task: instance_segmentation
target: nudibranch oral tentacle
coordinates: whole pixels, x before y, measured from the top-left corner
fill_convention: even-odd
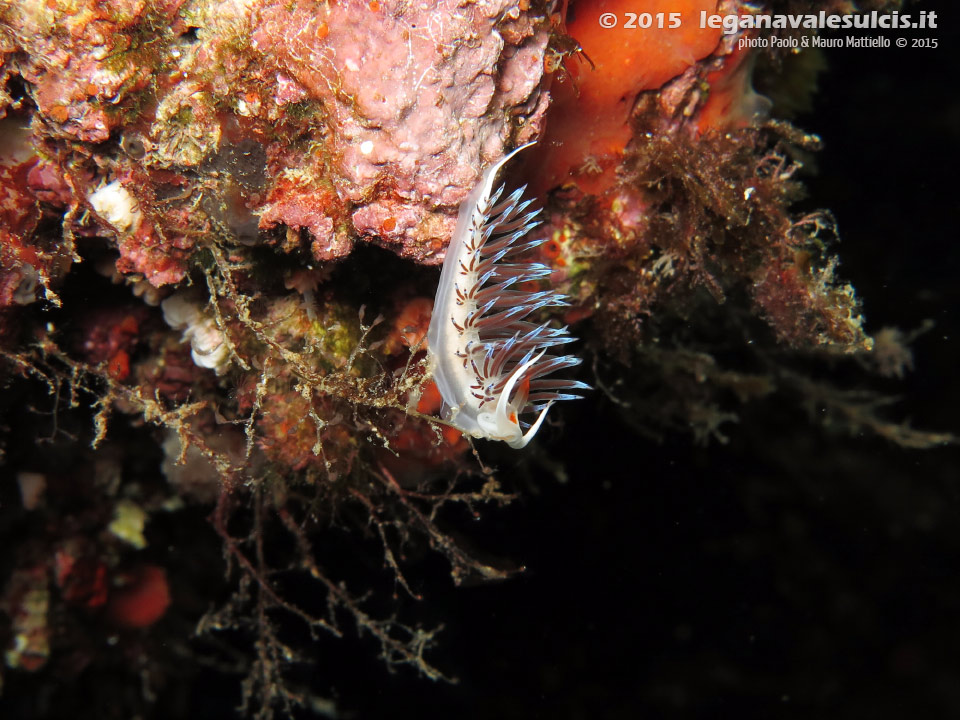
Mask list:
[[[443,418],[472,437],[502,440],[514,448],[524,448],[540,428],[553,402],[580,397],[572,392],[590,388],[582,382],[548,377],[551,373],[581,364],[574,355],[550,355],[551,349],[575,340],[566,329],[532,322],[529,317],[544,308],[568,306],[564,296],[552,290],[526,291],[522,284],[550,277],[550,267],[525,260],[523,255],[548,239],[526,237],[539,223],[540,209],[529,210],[532,200],[522,200],[525,186],[504,197],[504,184],[493,190],[498,172],[518,153],[534,143],[519,147],[483,172],[478,184],[460,207],[457,225],[446,254],[427,337],[431,372],[444,401]],[[529,413],[537,414],[531,425],[519,418]]]

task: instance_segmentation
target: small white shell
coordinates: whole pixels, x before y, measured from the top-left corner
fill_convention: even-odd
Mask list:
[[[218,375],[223,373],[230,363],[230,349],[223,333],[217,325],[215,318],[206,314],[198,303],[185,294],[177,293],[166,299],[161,304],[165,320],[171,328],[183,330],[182,338],[184,342],[190,341],[191,347],[191,355],[195,364],[201,367],[215,370]]]
[[[124,186],[118,181],[113,181],[90,194],[87,199],[96,212],[119,231],[124,232],[136,230],[142,220],[142,216],[136,200]]]

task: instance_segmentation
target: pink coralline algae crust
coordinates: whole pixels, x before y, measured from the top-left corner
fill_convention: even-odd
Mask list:
[[[65,208],[69,206],[73,197],[73,192],[65,177],[63,168],[53,161],[46,159],[40,159],[31,164],[26,179],[28,188],[34,199],[59,208]]]
[[[12,4],[0,13],[0,18],[14,28],[15,41],[23,52],[14,61],[21,76],[35,87],[33,95],[40,114],[60,133],[87,142],[103,142],[123,119],[115,107],[124,96],[147,87],[153,73],[153,59],[160,48],[137,43],[133,38],[137,32],[156,32],[151,28],[169,26],[175,21],[182,0],[149,3],[144,0],[113,0],[109,2],[82,0],[60,3],[49,3],[42,0],[24,0]]]
[[[353,227],[360,236],[375,237],[404,256],[423,262],[436,262],[455,225],[455,210],[475,182],[483,166],[501,155],[506,145],[531,139],[543,120],[548,98],[540,89],[549,30],[544,18],[530,20],[507,1],[467,4],[451,1],[419,4],[349,2],[337,4],[262,2],[252,10],[252,48],[276,67],[274,100],[278,105],[290,98],[292,77],[310,98],[322,102],[329,130],[327,149],[332,160],[330,176],[340,201],[350,206]],[[348,248],[331,236],[334,245],[327,252],[315,246],[315,256],[343,255]]]
[[[120,238],[117,245],[121,256],[117,262],[117,269],[124,273],[142,273],[146,280],[156,287],[179,282],[186,275],[187,261],[194,244],[183,235],[164,241],[150,225],[144,223],[133,233]]]
[[[129,274],[138,273],[153,286],[160,287],[177,283],[185,277],[195,245],[195,238],[209,228],[204,216],[188,205],[158,202],[156,196],[158,187],[165,187],[168,193],[184,184],[178,175],[171,176],[161,171],[148,174],[139,168],[134,167],[117,172],[116,182],[135,199],[134,214],[125,218],[123,222],[130,222],[130,226],[114,226],[110,229],[116,234],[115,243],[120,255],[116,262],[118,272]],[[109,226],[110,220],[101,218]]]
[[[62,243],[48,237],[37,238],[37,228],[45,218],[52,215],[51,208],[60,206],[60,194],[63,189],[62,179],[50,171],[51,165],[37,157],[31,148],[22,144],[25,129],[5,119],[0,126],[0,345],[17,333],[19,309],[41,299],[58,302],[56,294],[52,290],[68,271],[73,261],[72,251]]]
[[[373,241],[419,263],[438,264],[455,224],[457,209],[484,167],[501,156],[505,149],[539,136],[550,97],[544,90],[544,62],[552,26],[542,11],[520,9],[507,1],[433,4],[236,0],[211,6],[171,0],[72,0],[60,3],[27,0],[0,9],[0,112],[24,120],[33,113],[30,137],[24,140],[39,156],[35,199],[71,210],[69,232],[105,236],[119,253],[116,269],[159,288],[182,281],[195,253],[215,238],[270,246],[310,261],[326,262],[348,256],[356,241]],[[139,214],[136,220],[119,226],[91,205],[90,195],[115,182]],[[20,82],[26,87],[25,97],[15,97]]]
[[[281,224],[292,230],[306,229],[310,235],[311,253],[316,261],[332,260],[347,255],[350,251],[353,243],[347,232],[335,228],[335,219],[342,221],[341,216],[335,214],[340,204],[336,193],[329,182],[322,180],[326,175],[322,160],[314,155],[302,158],[297,165],[287,152],[279,158],[268,157],[268,162],[277,167],[283,167],[284,162],[292,163],[277,174],[261,208],[259,223],[260,229],[268,229]]]
[[[23,238],[31,233],[35,227],[40,215],[35,203],[25,189],[29,162],[18,166],[0,165],[0,243],[0,309],[31,302],[37,277],[36,266],[40,260],[36,248],[24,243]]]

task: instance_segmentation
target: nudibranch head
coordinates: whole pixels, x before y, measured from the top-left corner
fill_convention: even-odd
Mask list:
[[[523,256],[548,238],[527,238],[528,233],[539,224],[539,209],[528,211],[531,201],[522,199],[523,187],[503,199],[504,185],[493,191],[497,173],[515,154],[533,143],[518,148],[484,171],[477,186],[461,206],[457,226],[447,251],[427,336],[432,375],[444,400],[444,418],[469,436],[505,441],[513,448],[523,448],[540,428],[553,402],[579,397],[571,392],[589,388],[582,382],[547,377],[557,371],[580,364],[579,357],[550,355],[551,349],[574,341],[567,329],[531,322],[529,318],[543,308],[567,306],[564,296],[551,290],[533,291],[523,289],[524,284],[550,277],[550,269],[542,264],[523,260]],[[531,424],[520,418],[530,413],[536,414]]]

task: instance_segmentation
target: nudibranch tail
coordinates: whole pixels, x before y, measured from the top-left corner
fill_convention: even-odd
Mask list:
[[[578,398],[574,391],[590,388],[582,382],[548,377],[554,373],[580,364],[580,359],[572,355],[552,355],[552,349],[575,340],[566,329],[532,322],[530,317],[544,308],[568,306],[564,296],[552,290],[528,290],[524,286],[550,277],[549,267],[525,259],[525,254],[548,240],[527,235],[539,224],[540,209],[529,210],[532,200],[522,200],[525,186],[504,197],[504,185],[493,191],[497,173],[516,153],[533,143],[519,147],[484,172],[479,183],[460,208],[458,224],[447,251],[427,338],[433,375],[444,401],[444,418],[472,437],[502,440],[515,448],[523,448],[540,428],[553,402]],[[520,418],[533,412],[537,418],[530,424]]]

